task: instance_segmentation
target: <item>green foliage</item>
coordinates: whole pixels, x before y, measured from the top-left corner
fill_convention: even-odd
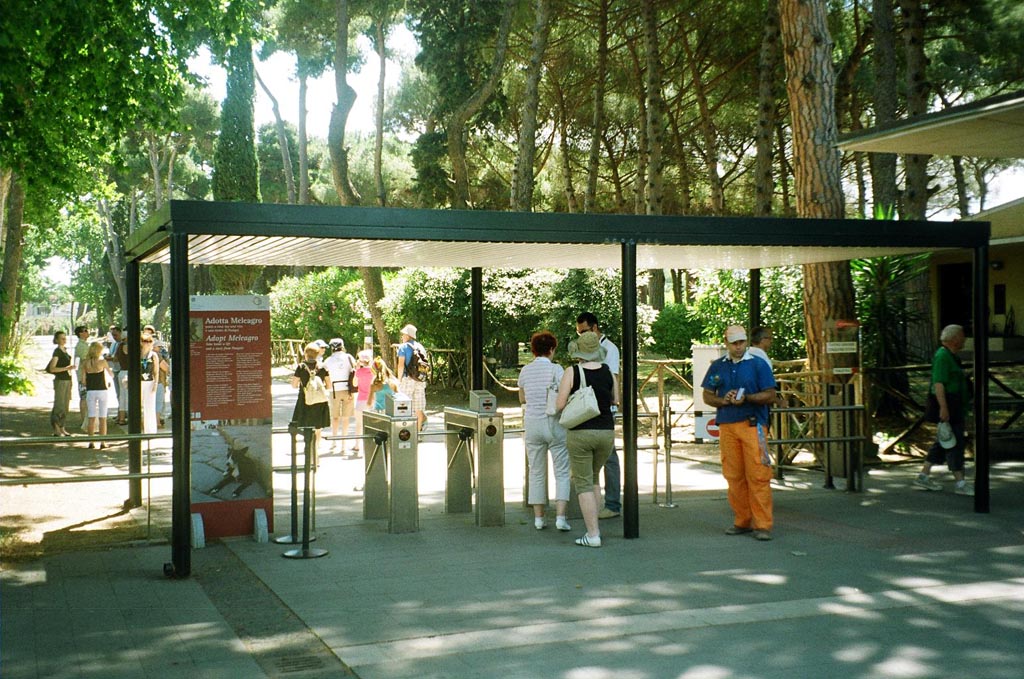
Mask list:
[[[258,145],[257,150],[257,157],[259,172],[260,193],[263,201],[270,203],[288,203],[289,199],[276,124],[268,123],[261,126],[257,132]],[[285,133],[297,191],[298,182],[297,141],[297,132],[295,126],[285,121]]]
[[[34,386],[31,380],[25,375],[24,370],[20,363],[16,358],[10,356],[0,357],[0,394],[9,394],[13,393],[25,395],[30,395],[34,394]]]
[[[318,338],[327,341],[335,337],[341,337],[349,348],[362,346],[363,326],[369,315],[361,280],[356,269],[331,267],[299,278],[287,277],[278,281],[270,291],[272,337],[279,339],[302,339],[308,342]]]
[[[420,46],[420,51],[416,58],[416,65],[436,83],[438,97],[434,113],[442,118],[452,111],[488,77],[495,34],[502,17],[504,3],[500,0],[409,0],[408,7],[410,27],[416,35]],[[481,122],[497,114],[504,100],[502,96],[494,96],[478,117]]]
[[[467,346],[470,327],[470,288],[471,272],[467,269],[435,269],[407,268],[399,271],[393,278],[385,280],[385,298],[382,302],[385,322],[393,336],[397,338],[399,328],[410,322],[418,328],[418,339],[429,347],[459,348]]]
[[[690,271],[693,290],[692,304],[668,304],[661,312],[651,329],[655,352],[673,358],[684,358],[691,355],[691,343],[716,344],[722,342],[722,334],[726,326],[733,323],[747,326],[749,313],[748,301],[749,277],[747,270]],[[773,329],[775,340],[772,346],[773,359],[788,360],[805,356],[802,305],[802,276],[798,267],[780,267],[762,271],[762,318],[765,325]]]
[[[229,53],[226,92],[221,115],[221,130],[215,156],[215,167],[213,175],[213,190],[216,200],[234,200],[256,202],[260,201],[258,162],[257,164],[253,103],[255,95],[255,82],[251,43],[247,40],[241,40]]]
[[[653,350],[657,353],[669,358],[677,358],[688,357],[692,353],[691,348],[694,342],[702,343],[703,324],[691,309],[682,304],[666,304],[652,325]]]
[[[442,207],[450,204],[452,195],[448,172],[447,139],[445,134],[437,132],[422,133],[417,139],[411,153],[412,162],[416,172],[413,187],[413,193],[416,197],[420,207]]]
[[[509,347],[521,342],[526,343],[534,331],[548,328],[557,336],[562,347],[575,337],[576,318],[581,311],[590,310],[603,322],[602,331],[617,343],[621,343],[621,293],[618,273],[612,270],[488,270],[483,273],[483,303],[485,346],[490,356],[505,356]],[[386,282],[386,296],[382,304],[387,325],[394,334],[406,323],[416,324],[420,336],[428,346],[450,348],[466,347],[469,341],[471,318],[471,272],[467,269],[403,269]],[[654,311],[643,307],[638,313],[639,335],[643,344],[648,335]]]
[[[862,328],[862,360],[865,367],[891,367],[907,365],[908,361],[906,338],[910,327],[921,320],[920,315],[914,312],[907,294],[908,284],[928,269],[928,254],[884,257],[851,261],[851,270],[857,298],[857,312]],[[878,405],[877,411],[886,414],[899,414],[904,410],[901,401],[878,391],[874,396]],[[886,374],[880,375],[878,382],[900,393],[905,393],[909,387],[906,374]]]
[[[385,136],[383,140],[381,173],[387,194],[388,207],[415,207],[419,204],[411,190],[414,185],[416,173],[413,167],[410,154],[411,144],[390,136]],[[351,148],[349,169],[351,182],[355,185],[357,192],[364,196],[375,196],[377,192],[374,175],[373,145],[374,141],[373,135],[356,133],[347,138]]]
[[[560,346],[566,347],[568,342],[576,338],[576,319],[581,312],[589,311],[598,318],[601,332],[621,347],[622,328],[621,309],[621,278],[618,271],[610,269],[571,269],[552,286],[550,302],[544,314],[546,327],[558,337]]]

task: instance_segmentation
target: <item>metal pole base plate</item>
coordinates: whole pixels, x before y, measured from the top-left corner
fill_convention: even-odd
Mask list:
[[[302,544],[303,541],[301,537],[286,535],[287,536],[276,537],[273,541],[278,544]],[[310,536],[308,540],[310,543],[316,540],[316,536]]]
[[[325,556],[329,553],[328,550],[317,548],[300,549],[287,550],[281,555],[286,558],[299,559],[310,559]]]

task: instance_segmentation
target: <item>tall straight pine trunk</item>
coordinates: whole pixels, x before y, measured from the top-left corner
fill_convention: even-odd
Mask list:
[[[843,218],[844,210],[834,101],[835,93],[834,71],[831,57],[833,43],[827,27],[828,10],[826,0],[779,0],[780,27],[787,78],[787,92],[790,104],[793,141],[793,164],[798,216],[810,218]],[[831,372],[831,362],[826,350],[826,329],[829,321],[855,318],[853,286],[848,261],[804,265],[804,312],[810,370]]]

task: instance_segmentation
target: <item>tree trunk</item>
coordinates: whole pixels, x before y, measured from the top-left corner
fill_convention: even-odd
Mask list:
[[[511,207],[515,211],[527,212],[532,211],[532,200],[534,188],[534,165],[536,149],[536,136],[539,101],[539,86],[543,70],[544,60],[551,29],[550,0],[535,0],[535,20],[529,60],[526,71],[518,145],[518,152],[514,172]]]
[[[903,34],[907,69],[907,112],[909,117],[925,114],[928,108],[929,86],[926,70],[928,59],[924,50],[925,28],[925,12],[920,0],[900,0],[899,4],[904,18]],[[904,219],[921,220],[926,219],[928,196],[927,155],[909,154],[904,157],[906,181],[903,210],[901,214]]]
[[[615,202],[616,211],[620,213],[625,210],[625,195],[623,185],[623,180],[618,169],[618,164],[613,147],[610,141],[606,136],[602,136],[602,141],[609,159],[609,169],[611,177]]]
[[[20,317],[20,277],[24,239],[24,212],[25,192],[18,174],[12,174],[6,202],[5,234],[3,260],[3,270],[0,276],[0,355],[9,356],[14,349],[17,322]]]
[[[904,20],[904,30],[903,34],[907,72],[907,117],[913,117],[927,113],[930,88],[927,78],[928,57],[925,53],[925,8],[920,0],[900,0],[899,4]],[[930,299],[930,278],[926,271],[907,282],[906,297],[913,321],[907,327],[908,355],[912,360],[923,360],[929,356],[934,345]],[[905,178],[902,219],[926,220],[929,195],[927,166],[929,155],[908,154],[904,156]]]
[[[685,300],[683,286],[683,278],[684,270],[680,269],[671,269],[670,272],[672,284],[673,296],[673,304],[682,304]]]
[[[558,103],[559,154],[560,166],[563,178],[566,201],[566,208],[569,213],[577,213],[579,209],[577,196],[574,184],[571,162],[571,150],[569,142],[569,118],[563,90],[555,81],[552,85],[557,95]]]
[[[892,0],[872,0],[872,18],[874,25],[874,105],[876,124],[880,126],[888,125],[896,119],[897,101],[896,66],[894,13]],[[882,153],[873,153],[868,155],[871,166],[873,214],[894,214],[897,207],[896,167],[897,161],[896,154]]]
[[[754,215],[759,216],[771,215],[774,190],[773,175],[773,138],[778,106],[776,97],[779,59],[779,29],[778,6],[775,0],[768,0],[765,15],[765,25],[763,29],[758,69],[758,115],[756,137],[755,180],[755,206]]]
[[[275,128],[278,140],[289,204],[296,204],[297,195],[290,155],[288,139],[284,122],[280,112],[280,108],[277,100],[259,75],[258,70],[253,71],[257,82],[271,101],[275,124]]]
[[[6,204],[10,189],[13,173],[10,169],[0,167],[0,254],[2,254],[2,250],[5,246],[6,238]]]
[[[363,280],[367,301],[376,335],[380,344],[380,354],[388,364],[391,358],[390,348],[392,343],[392,339],[386,327],[380,307],[380,303],[384,296],[384,289],[379,268],[360,267],[359,272]],[[393,370],[396,366],[389,365]]]
[[[298,202],[303,205],[309,204],[309,174],[308,151],[307,120],[308,115],[307,108],[308,84],[308,77],[305,72],[300,57],[299,72],[299,98],[298,145],[299,167]]]
[[[681,35],[682,46],[687,55],[687,62],[690,68],[694,94],[697,102],[700,115],[700,127],[704,142],[704,160],[710,190],[711,210],[712,214],[719,215],[723,214],[725,209],[724,188],[722,179],[718,172],[719,157],[718,150],[718,138],[707,97],[704,83],[696,60],[690,47],[687,32],[683,31]]]
[[[455,209],[468,209],[471,205],[468,169],[465,144],[466,126],[470,118],[477,113],[495,91],[504,66],[514,10],[516,6],[516,0],[506,0],[503,16],[498,30],[494,58],[489,75],[485,82],[452,112],[448,128],[448,149],[454,183],[453,200]]]
[[[645,0],[643,5],[644,23],[644,38],[646,77],[645,87],[647,106],[646,124],[647,130],[647,162],[648,168],[645,213],[649,215],[661,215],[664,190],[663,165],[663,148],[665,133],[662,93],[662,67],[659,54],[658,34],[659,16],[653,0]],[[664,282],[662,273],[662,287]]]
[[[381,16],[374,19],[375,48],[379,63],[379,73],[377,83],[377,95],[375,113],[374,164],[374,175],[378,206],[386,208],[387,202],[386,190],[383,177],[382,162],[385,91],[386,61],[386,44],[385,17]]]
[[[354,105],[357,94],[347,81],[349,18],[349,8],[347,0],[337,0],[335,5],[336,13],[336,24],[334,65],[337,102],[333,108],[329,124],[328,143],[332,164],[332,176],[338,198],[342,205],[349,206],[358,205],[361,199],[350,180],[347,151],[345,144],[347,119]]]
[[[587,183],[584,199],[584,213],[593,212],[598,179],[601,139],[601,135],[604,124],[604,111],[609,49],[608,48],[608,17],[610,0],[600,0],[598,11],[598,28],[597,61],[595,69],[595,80],[593,106],[593,115],[589,148]]]
[[[161,150],[154,134],[150,133],[147,136],[148,145],[147,145],[154,190],[154,211],[159,211],[162,207],[164,200],[162,174]],[[171,289],[169,264],[160,264],[161,278],[161,288],[160,297],[154,313],[152,324],[159,329],[170,305],[170,295]],[[136,209],[137,205],[133,202],[129,223],[129,233],[134,232],[136,225]],[[124,263],[123,259],[118,263],[123,273]],[[123,305],[127,297],[123,295],[121,299]],[[126,310],[126,305],[121,307]]]
[[[833,65],[831,61],[832,40],[828,30],[828,10],[826,0],[780,0],[780,29],[787,75],[787,89],[792,120],[793,152],[798,217],[815,218],[843,218],[840,154],[836,148],[835,90]],[[825,346],[827,323],[832,320],[853,319],[855,315],[853,286],[848,263],[844,261],[804,265],[804,310],[809,368],[813,371],[830,371],[832,363]]]
[[[121,240],[114,226],[112,214],[107,199],[101,197],[97,203],[99,213],[103,224],[106,243],[106,251],[108,265],[117,288],[122,316],[119,320],[121,325],[126,324],[125,313],[127,307],[127,296],[126,285],[124,276],[125,266],[123,247]]]
[[[653,308],[659,311],[663,309],[665,305],[665,284],[666,282],[664,269],[648,269],[649,305]]]

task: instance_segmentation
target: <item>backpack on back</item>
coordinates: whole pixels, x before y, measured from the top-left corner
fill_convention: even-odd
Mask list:
[[[427,351],[420,343],[414,341],[410,343],[412,351],[410,360],[405,372],[407,376],[418,381],[427,381],[431,371],[428,358]]]

